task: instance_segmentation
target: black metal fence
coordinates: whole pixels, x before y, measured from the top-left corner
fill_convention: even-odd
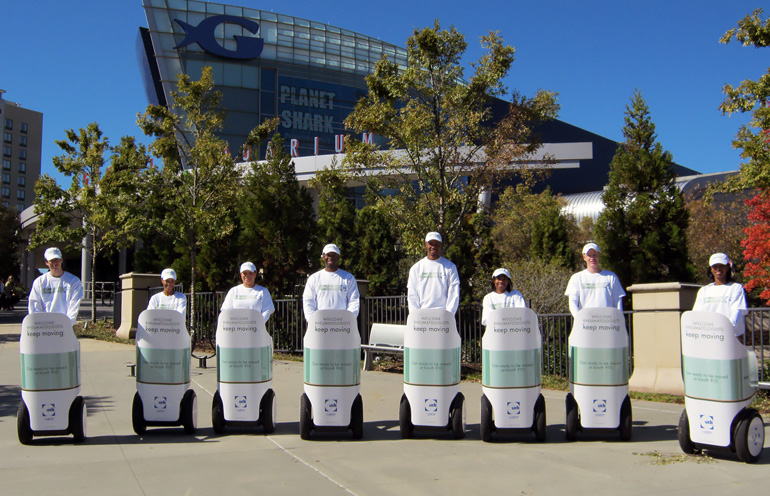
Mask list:
[[[767,383],[770,382],[770,308],[762,307],[764,308],[752,308],[748,310],[745,320],[745,325],[746,329],[743,343],[752,350],[757,355],[758,363],[759,381],[764,384],[760,386],[766,389],[770,387]]]

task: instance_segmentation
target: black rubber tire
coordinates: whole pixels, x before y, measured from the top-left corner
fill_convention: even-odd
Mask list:
[[[492,413],[493,409],[491,404],[486,396],[483,393],[481,397],[480,428],[480,433],[482,441],[486,442],[490,442],[495,428],[492,417]]]
[[[312,419],[312,405],[307,395],[303,392],[300,402],[300,416],[299,427],[301,439],[306,440],[310,439],[310,434],[313,426]]]
[[[23,400],[21,400],[18,407],[17,414],[17,426],[18,438],[21,444],[28,445],[33,441],[33,432],[31,428],[29,412]]]
[[[632,411],[632,407],[630,397],[626,396],[621,406],[620,413],[620,423],[618,429],[620,433],[620,439],[623,441],[631,440],[633,432]]]
[[[764,424],[761,416],[755,409],[751,408],[746,410],[738,424],[736,432],[735,443],[736,453],[739,459],[746,463],[753,463],[759,460],[764,444]]]
[[[77,396],[70,407],[69,414],[69,431],[72,433],[75,443],[80,443],[85,440],[86,434],[85,418],[87,413],[84,398],[81,396]]]
[[[141,397],[138,392],[136,392],[133,399],[132,410],[132,424],[134,432],[138,435],[142,435],[146,432],[147,426],[146,420],[144,418],[143,403]]]
[[[464,397],[462,393],[457,393],[450,407],[449,418],[452,432],[453,432],[454,439],[461,439],[465,437],[465,421],[463,413],[464,401]]]
[[[262,426],[265,434],[269,434],[274,432],[276,427],[275,414],[275,393],[272,389],[268,389],[263,396],[260,402],[259,422]]]
[[[677,431],[677,436],[680,448],[685,454],[694,454],[699,453],[699,450],[692,441],[690,437],[689,421],[686,409],[684,409],[681,414],[679,419]]]
[[[577,438],[577,433],[579,430],[579,421],[578,406],[576,401],[571,393],[568,393],[565,399],[566,411],[565,432],[567,441],[575,441]]]
[[[402,395],[399,408],[399,421],[400,431],[403,439],[411,439],[414,435],[414,426],[411,419],[411,408],[407,396],[403,393]]]
[[[216,434],[222,434],[225,430],[226,425],[226,421],[224,416],[224,412],[223,403],[218,389],[213,396],[212,405],[212,428]]]
[[[546,430],[547,426],[546,419],[546,407],[545,400],[542,394],[540,394],[535,404],[534,411],[534,417],[532,430],[535,432],[535,437],[537,442],[546,442]]]
[[[196,430],[196,421],[197,399],[195,391],[193,389],[189,389],[184,392],[183,398],[180,404],[181,411],[180,416],[181,423],[184,429],[185,434],[194,434]]]
[[[363,438],[363,428],[364,424],[363,415],[363,403],[361,395],[358,393],[353,403],[351,409],[351,419],[350,428],[353,434],[353,439],[359,440]]]

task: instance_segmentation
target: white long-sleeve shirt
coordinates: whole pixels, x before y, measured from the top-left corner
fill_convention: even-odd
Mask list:
[[[315,310],[334,309],[347,310],[358,316],[360,304],[358,286],[354,276],[341,268],[333,272],[321,270],[311,275],[308,279],[303,294],[303,308],[306,320]]]
[[[736,327],[735,331],[736,335],[741,335],[745,333],[745,324],[742,318],[747,308],[745,292],[741,284],[735,282],[731,282],[726,284],[716,285],[713,283],[703,287],[698,291],[693,309],[695,311],[707,311],[720,313],[726,316],[732,323]]]
[[[436,260],[431,260],[426,257],[414,264],[410,269],[408,283],[408,303],[409,309],[433,308],[441,308],[455,314],[459,306],[460,296],[460,278],[455,264],[442,257]]]
[[[615,307],[622,311],[622,299],[626,294],[618,278],[612,271],[602,270],[598,273],[591,273],[586,269],[571,276],[565,292],[569,299],[570,311],[574,317],[582,308]]]
[[[500,294],[492,291],[485,296],[482,303],[482,313],[481,324],[485,327],[489,313],[498,308],[527,308],[526,302],[520,292],[513,290]]]
[[[275,309],[271,296],[268,290],[262,286],[256,285],[252,288],[248,288],[241,284],[230,289],[227,293],[220,310],[235,309],[251,309],[259,311],[262,315],[265,324]]]
[[[183,293],[177,292],[170,296],[168,296],[162,292],[154,295],[150,298],[147,308],[149,310],[155,309],[176,310],[184,316],[186,322],[187,311],[186,313],[187,301],[186,297]]]
[[[81,301],[84,295],[81,281],[75,276],[65,271],[60,277],[55,277],[49,272],[38,277],[33,283],[28,299],[28,313],[62,313],[69,317],[74,326],[76,322]]]

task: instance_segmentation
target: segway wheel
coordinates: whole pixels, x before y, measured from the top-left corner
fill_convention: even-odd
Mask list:
[[[402,394],[399,409],[399,421],[400,431],[403,439],[409,439],[413,437],[414,433],[414,426],[411,417],[411,409],[408,398],[405,394]]]
[[[494,424],[492,418],[492,406],[487,397],[482,393],[481,400],[480,429],[481,440],[485,442],[490,442],[492,433],[494,430]]]
[[[450,425],[455,439],[461,439],[465,437],[465,425],[464,396],[459,392],[455,397],[450,408]]]
[[[576,401],[571,393],[568,393],[565,400],[566,408],[566,420],[565,425],[566,441],[575,441],[577,437],[577,433],[579,429],[579,423],[578,406]]]
[[[69,430],[73,435],[75,443],[80,443],[84,441],[86,436],[86,419],[87,411],[85,402],[83,396],[77,396],[70,407],[69,416]]]
[[[268,389],[263,396],[260,402],[259,424],[263,426],[264,434],[269,434],[274,432],[276,427],[276,409],[275,394],[272,389]]]
[[[360,394],[358,394],[353,403],[351,409],[351,422],[350,427],[352,431],[354,440],[362,439],[363,435],[363,402]]]
[[[629,396],[626,396],[622,404],[620,412],[620,423],[619,427],[620,437],[621,441],[629,441],[632,437],[632,405]]]
[[[679,420],[677,434],[679,445],[682,451],[686,454],[694,454],[699,453],[700,450],[696,448],[690,437],[689,421],[686,409],[684,409],[681,414]]]
[[[735,443],[735,447],[738,458],[742,461],[748,463],[753,463],[759,460],[764,444],[764,426],[762,418],[754,408],[746,410],[738,424],[736,431]]]
[[[136,392],[133,400],[132,409],[132,424],[134,432],[138,435],[142,435],[146,432],[147,424],[144,418],[143,403],[141,397],[138,392]]]
[[[226,425],[226,421],[224,415],[224,409],[222,400],[218,389],[214,394],[212,402],[212,428],[216,434],[221,434],[224,432]]]
[[[181,423],[186,434],[194,434],[196,430],[197,418],[197,397],[195,391],[192,389],[188,389],[184,394],[180,405],[181,409]]]
[[[18,438],[21,444],[26,445],[31,444],[33,437],[33,432],[31,428],[29,412],[23,400],[21,400],[17,412],[17,426]]]
[[[534,417],[533,428],[537,442],[545,442],[546,438],[546,407],[545,400],[542,394],[540,394],[535,404],[534,411]]]
[[[300,402],[300,423],[299,421],[300,435],[301,439],[308,440],[312,429],[312,412],[311,408],[312,406],[307,394],[303,393]]]

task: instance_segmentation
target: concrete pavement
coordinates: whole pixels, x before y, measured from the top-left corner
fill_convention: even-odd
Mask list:
[[[298,435],[299,399],[302,392],[302,363],[275,361],[273,385],[278,408],[276,432],[266,437],[259,428],[234,430],[230,426],[222,437],[211,430],[211,398],[217,386],[213,360],[208,369],[200,369],[193,360],[192,379],[198,398],[198,431],[194,436],[184,435],[181,428],[149,428],[146,436],[135,436],[131,424],[131,402],[136,388],[125,364],[134,362],[134,347],[81,339],[82,393],[88,406],[87,440],[75,446],[70,438],[36,438],[32,446],[22,446],[17,439],[15,414],[20,397],[19,324],[0,324],[0,494],[154,495],[159,494],[243,494],[247,493],[332,495],[447,494],[508,494],[549,495],[606,493],[615,495],[670,494],[683,495],[765,493],[770,479],[770,454],[767,447],[757,465],[743,464],[733,454],[707,459],[682,456],[676,438],[676,425],[682,406],[634,401],[634,434],[631,442],[619,442],[617,432],[580,433],[576,443],[564,442],[564,392],[544,391],[547,403],[548,441],[543,444],[534,443],[534,436],[505,438],[489,444],[479,441],[479,411],[480,383],[463,383],[461,388],[466,398],[468,431],[465,440],[453,440],[451,434],[417,434],[416,439],[402,440],[398,428],[398,404],[403,389],[401,375],[366,371],[362,376],[365,427],[363,441],[353,441],[349,433],[314,435],[311,441],[302,441]],[[671,463],[655,464],[662,458]]]

